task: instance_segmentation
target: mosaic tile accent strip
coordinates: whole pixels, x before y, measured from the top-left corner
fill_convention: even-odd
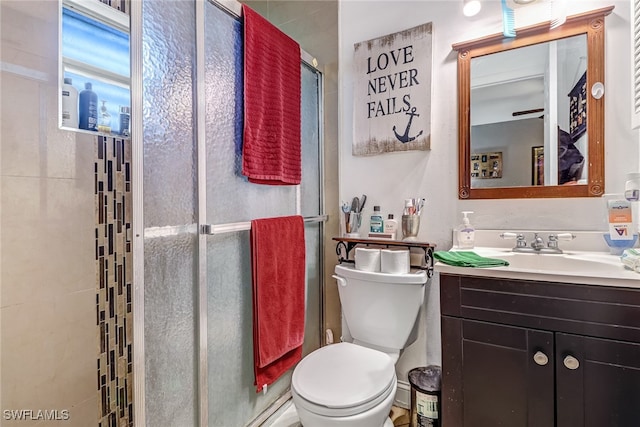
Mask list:
[[[94,193],[96,202],[96,246],[97,286],[96,300],[97,306],[97,329],[99,346],[97,359],[98,427],[133,427],[133,361],[132,246],[131,141],[126,139],[98,136],[96,140]],[[130,0],[100,0],[101,2],[130,15]]]
[[[116,427],[133,426],[133,359],[132,244],[131,141],[127,139],[98,136],[95,157],[96,236],[97,291],[96,296],[97,309],[98,357],[97,362],[99,427]]]
[[[125,14],[130,15],[130,1],[132,0],[100,0],[101,2],[110,6],[116,9],[124,12]]]

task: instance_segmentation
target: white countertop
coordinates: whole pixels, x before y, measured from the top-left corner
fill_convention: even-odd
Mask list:
[[[559,242],[564,254],[517,253],[510,251],[515,244],[515,240],[504,240],[498,237],[502,230],[476,230],[476,247],[471,250],[481,256],[502,259],[509,262],[510,266],[483,268],[457,267],[437,262],[434,267],[437,272],[460,275],[542,281],[640,288],[640,274],[624,267],[619,256],[610,254],[602,236],[602,232],[570,232],[577,236],[572,242]],[[534,233],[530,231],[516,231],[523,232],[529,241]],[[547,241],[546,236],[554,231],[546,231],[539,234]]]

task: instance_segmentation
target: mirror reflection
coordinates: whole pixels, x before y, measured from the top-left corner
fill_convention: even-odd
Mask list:
[[[63,0],[61,14],[62,29],[61,34],[60,53],[61,75],[60,126],[66,129],[81,130],[126,137],[130,136],[130,65],[129,18],[126,14],[96,0]]]
[[[472,188],[586,184],[588,177],[588,147],[586,127],[586,101],[587,39],[585,34],[471,58],[471,93],[470,97],[471,155],[470,171]]]

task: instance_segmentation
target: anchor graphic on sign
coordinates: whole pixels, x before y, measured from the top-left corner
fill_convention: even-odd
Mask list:
[[[393,131],[396,137],[400,142],[405,143],[411,142],[421,136],[423,132],[422,130],[416,135],[412,137],[409,137],[409,133],[413,118],[420,115],[416,113],[417,108],[413,107],[410,112],[405,113],[410,116],[408,123],[406,127],[404,135],[399,135],[396,131],[396,125],[393,126]]]

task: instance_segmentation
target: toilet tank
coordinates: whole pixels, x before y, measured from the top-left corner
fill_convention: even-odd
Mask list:
[[[404,348],[417,319],[420,308],[423,302],[425,285],[427,281],[426,271],[421,270],[413,271],[408,274],[393,274],[355,270],[353,265],[336,265],[334,278],[338,281],[338,288],[344,319],[347,325],[351,336],[358,341],[376,346],[399,350]]]

